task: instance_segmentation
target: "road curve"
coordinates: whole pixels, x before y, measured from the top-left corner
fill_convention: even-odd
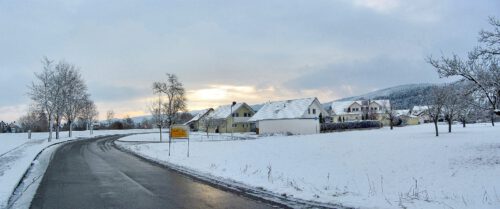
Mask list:
[[[120,137],[113,136],[89,140],[84,140],[65,144],[58,149],[49,165],[40,185],[31,204],[31,208],[62,209],[66,208],[70,209],[124,208],[187,208],[191,209],[202,208],[274,208],[271,205],[213,187],[153,163],[144,160],[119,150],[112,145],[112,141]]]

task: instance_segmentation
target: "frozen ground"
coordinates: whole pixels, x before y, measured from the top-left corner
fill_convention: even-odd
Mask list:
[[[441,137],[434,137],[432,124],[397,128],[393,131],[386,129],[334,133],[313,135],[264,137],[253,140],[218,141],[202,140],[192,140],[190,144],[190,157],[186,158],[187,144],[184,140],[172,145],[172,156],[168,158],[168,143],[142,143],[116,142],[120,146],[161,162],[174,164],[212,178],[240,183],[296,198],[363,208],[500,208],[500,126],[492,127],[488,124],[474,124],[465,128],[455,125],[453,133],[446,133],[446,126],[441,125]],[[135,142],[138,136],[155,140],[155,135],[133,136]]]
[[[72,139],[67,137],[68,133],[66,132],[61,132],[61,139],[54,139],[49,143],[47,140],[48,133],[32,133],[32,140],[27,140],[27,133],[5,134],[0,134],[0,208],[4,208],[7,206],[8,200],[18,183],[33,161],[39,152],[51,145],[71,140],[87,139],[90,136],[88,131],[74,131]],[[92,136],[92,137],[97,136],[119,134],[149,132],[154,130],[116,130],[104,131],[96,130]],[[49,149],[50,152],[56,149]],[[43,174],[33,174],[39,176]],[[43,172],[45,170],[39,169]]]

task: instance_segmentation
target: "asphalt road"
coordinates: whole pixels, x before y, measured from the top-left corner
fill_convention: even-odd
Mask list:
[[[99,139],[78,141],[64,145],[57,150],[44,176],[30,207],[33,208],[60,209],[66,208],[70,209],[125,208],[187,208],[191,209],[204,208],[272,208],[272,206],[243,196],[219,189],[195,180],[171,170],[121,151],[115,148],[111,142],[118,137],[108,137]]]

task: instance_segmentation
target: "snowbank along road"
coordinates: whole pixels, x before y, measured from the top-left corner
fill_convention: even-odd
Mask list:
[[[271,208],[275,206],[213,187],[153,163],[143,160],[117,149],[113,145],[113,141],[120,136],[113,136],[92,140],[78,141],[64,145],[55,153],[54,157],[47,170],[32,202],[31,208],[144,208]]]

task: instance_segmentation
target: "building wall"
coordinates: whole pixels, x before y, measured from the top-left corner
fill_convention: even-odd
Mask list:
[[[250,132],[250,123],[233,123],[233,118],[234,117],[230,116],[226,119],[227,125],[227,133],[234,132]],[[248,120],[252,115],[253,117],[253,111],[247,108],[247,106],[243,105],[237,110],[233,112],[238,115],[235,115],[235,117],[241,117],[239,118],[245,117],[245,113],[247,114],[246,117]],[[222,131],[221,129],[222,134],[226,132],[226,129],[224,125],[224,127]]]
[[[297,134],[314,134],[320,132],[320,127],[319,120],[311,119],[281,119],[277,120],[265,120],[257,122],[257,126],[259,130],[259,134],[270,134],[279,133],[284,134],[288,133]]]
[[[406,117],[404,118],[406,125],[418,125],[420,122],[418,117]]]
[[[323,113],[322,116],[324,117],[328,116],[328,112],[325,111],[319,102],[314,102],[309,106],[308,110],[310,111],[306,110],[303,116],[305,118],[312,118],[319,117],[320,114]]]
[[[222,121],[218,124],[219,130],[219,132],[222,133],[231,133],[231,132],[235,133],[250,132],[251,130],[251,124],[249,123],[233,123],[233,116],[229,116],[225,119],[218,119]],[[249,118],[253,115],[253,111],[247,108],[247,106],[243,105],[237,110],[233,113],[237,113],[239,118],[245,117],[245,112],[247,114],[246,118],[250,119]],[[215,133],[217,126],[213,126],[209,128],[209,132],[214,133]],[[200,130],[206,130],[205,128],[201,128]]]

